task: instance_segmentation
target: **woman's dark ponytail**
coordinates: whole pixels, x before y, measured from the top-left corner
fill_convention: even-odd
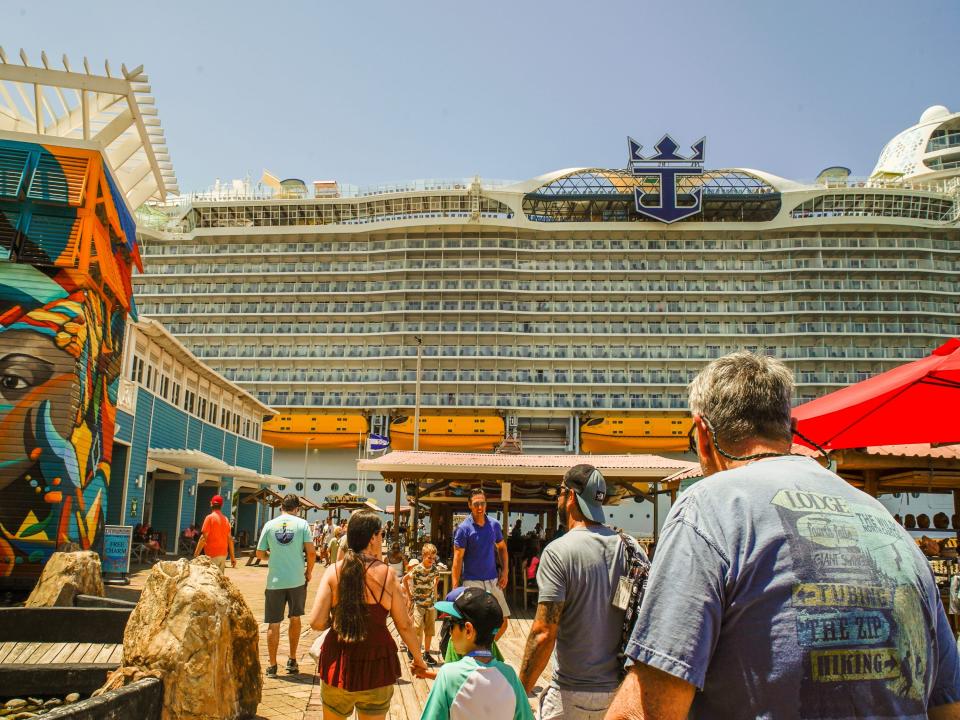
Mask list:
[[[381,524],[379,516],[371,511],[359,511],[352,515],[347,526],[347,545],[338,583],[338,601],[333,610],[333,628],[337,633],[341,641],[349,643],[363,642],[367,636],[369,613],[365,596],[365,586],[366,566],[361,555],[375,534],[380,532]]]

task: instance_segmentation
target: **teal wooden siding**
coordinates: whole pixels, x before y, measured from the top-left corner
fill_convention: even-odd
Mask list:
[[[185,478],[182,484],[181,495],[181,512],[179,522],[179,526],[181,530],[186,529],[190,525],[194,524],[195,519],[196,501],[196,496],[189,492],[196,485],[197,471],[194,467],[185,470]]]
[[[150,444],[152,448],[164,448],[181,449],[185,447],[186,437],[187,414],[171,405],[159,397],[154,399],[153,424]]]
[[[186,450],[187,449],[195,449],[199,450],[201,447],[201,439],[204,423],[195,417],[191,416],[188,421],[189,426]]]
[[[223,458],[225,462],[232,465],[236,465],[237,445],[237,436],[230,433],[225,433],[223,451]]]
[[[236,460],[235,465],[255,470],[261,473],[261,467],[262,445],[245,438],[238,438],[237,443]]]
[[[137,387],[136,415],[118,411],[118,424],[122,431],[125,425],[131,442],[129,450],[129,470],[117,487],[127,486],[127,497],[121,523],[133,525],[143,522],[144,489],[135,487],[134,480],[141,475],[146,486],[147,452],[149,448],[179,449],[197,449],[229,464],[265,473],[271,473],[273,448],[235,435],[189,415],[142,388]],[[155,484],[153,511],[155,518],[162,518],[169,535],[168,550],[173,551],[172,538],[192,523],[201,523],[209,512],[209,500],[215,494],[231,493],[231,505],[234,486],[233,478],[222,478],[220,487],[196,487],[197,469],[186,468],[183,482],[176,483],[179,489],[173,492],[161,482]],[[247,506],[253,508],[252,530],[256,530],[259,514],[256,506]],[[250,510],[243,513],[250,524]],[[190,495],[190,488],[196,488],[196,495]],[[181,512],[177,518],[178,501]]]
[[[214,457],[219,458],[223,457],[224,438],[225,432],[204,422],[202,432],[201,446],[200,449],[204,452]]]
[[[273,447],[269,445],[261,445],[263,452],[261,463],[261,468],[260,472],[264,474],[272,474],[273,452]]]
[[[131,441],[133,428],[134,416],[122,410],[117,410],[116,416],[115,433],[115,439],[128,443]]]
[[[126,500],[123,510],[123,524],[135,525],[143,522],[142,518],[147,458],[152,424],[153,402],[153,395],[139,387],[136,396],[136,413],[133,425],[130,452]],[[142,487],[137,488],[135,482],[137,477],[143,477]]]

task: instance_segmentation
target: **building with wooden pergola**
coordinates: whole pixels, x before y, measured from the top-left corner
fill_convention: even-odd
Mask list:
[[[431,542],[440,547],[448,547],[452,538],[454,513],[466,512],[470,489],[480,486],[486,491],[490,511],[501,510],[505,519],[511,511],[539,514],[546,528],[556,530],[556,497],[564,472],[577,464],[588,463],[598,468],[606,479],[608,487],[607,504],[615,505],[625,498],[642,498],[654,501],[660,493],[672,491],[661,486],[664,479],[697,467],[696,463],[653,455],[544,455],[426,452],[405,451],[389,453],[378,458],[359,460],[356,467],[363,472],[375,472],[396,486],[395,522],[398,526],[402,488],[415,510],[410,528],[417,528],[420,503],[430,508]]]

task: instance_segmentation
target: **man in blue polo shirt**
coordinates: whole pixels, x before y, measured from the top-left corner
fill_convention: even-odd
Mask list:
[[[482,488],[476,488],[471,492],[470,503],[471,515],[458,526],[454,536],[454,554],[452,572],[452,586],[478,587],[492,594],[497,600],[502,610],[504,619],[496,636],[497,640],[505,633],[510,613],[503,591],[507,584],[508,576],[508,551],[500,523],[486,515],[486,497]],[[496,553],[500,555],[500,571],[497,570]]]

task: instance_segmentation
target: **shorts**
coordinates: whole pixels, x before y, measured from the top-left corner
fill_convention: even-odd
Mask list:
[[[292,618],[304,615],[307,585],[303,585],[298,587],[282,589],[265,589],[264,623],[275,624],[282,622],[283,618],[284,606],[288,606],[288,617]]]
[[[538,720],[602,720],[614,698],[616,691],[588,692],[561,689],[551,684],[539,695],[539,709],[537,715]]]
[[[348,718],[353,714],[354,708],[360,713],[370,715],[384,715],[389,711],[395,686],[391,685],[360,691],[349,691],[321,682],[321,697],[324,708],[341,717]]]
[[[413,621],[414,629],[418,637],[424,636],[428,636],[432,637],[435,633],[435,625],[437,618],[437,611],[435,607],[425,608],[414,604],[413,609]]]
[[[227,557],[224,555],[220,556],[215,556],[209,558],[221,571],[225,571]]]
[[[496,580],[463,580],[463,587],[476,587],[485,590],[493,595],[497,600],[501,608],[504,618],[510,617],[511,613],[505,597],[502,590],[498,585]]]

